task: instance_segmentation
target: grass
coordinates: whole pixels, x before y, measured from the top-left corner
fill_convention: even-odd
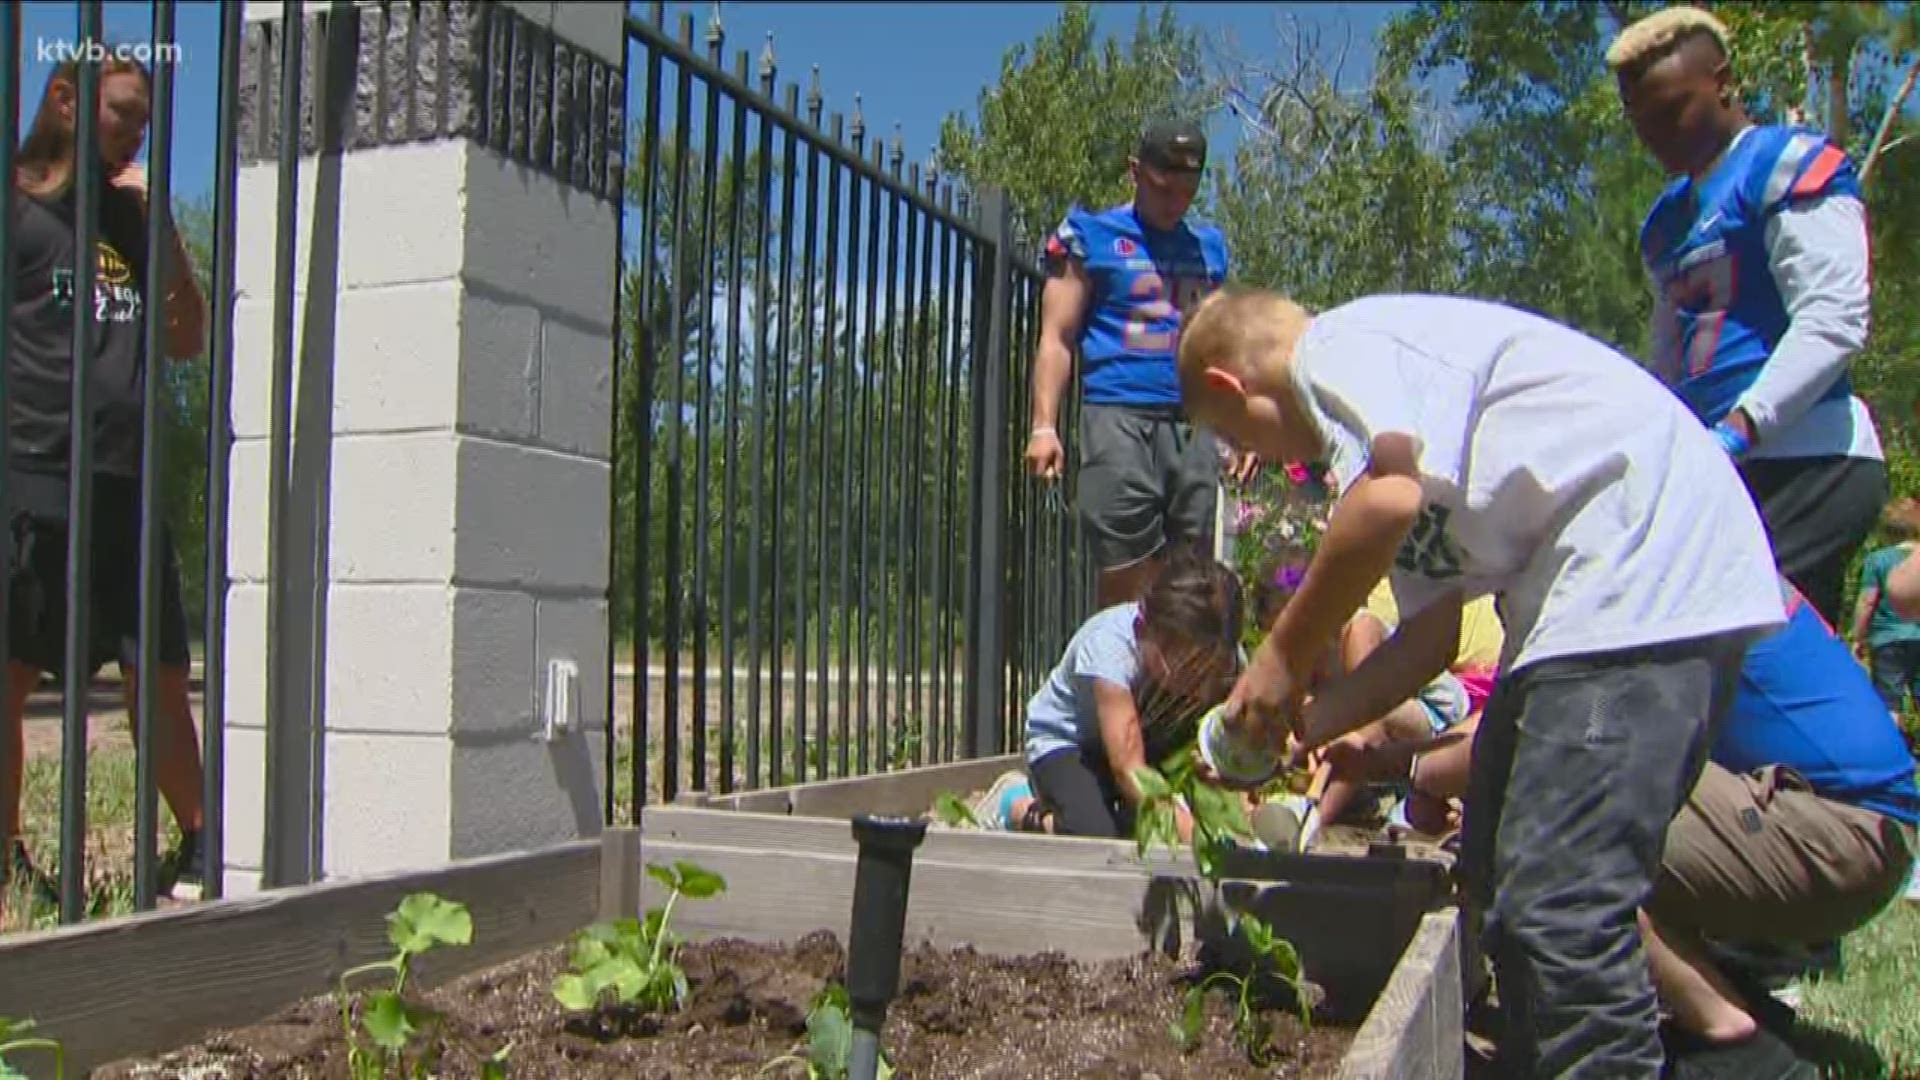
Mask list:
[[[1897,901],[1873,921],[1846,939],[1841,974],[1805,985],[1800,1013],[1803,1051],[1820,1062],[1826,1075],[1837,1080],[1920,1080],[1920,962],[1920,902]]]
[[[133,828],[135,801],[135,759],[131,748],[96,748],[89,754],[86,847],[88,908],[92,917],[109,917],[133,912]],[[23,786],[22,829],[27,847],[37,865],[50,874],[58,870],[61,846],[59,833],[60,763],[57,757],[35,758],[27,761]],[[8,884],[4,913],[0,915],[0,933],[53,928],[58,925],[58,909],[42,903],[17,880]],[[163,851],[178,843],[177,828],[163,808]]]

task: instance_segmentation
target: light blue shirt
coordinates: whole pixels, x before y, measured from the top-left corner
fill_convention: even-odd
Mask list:
[[[1070,640],[1059,663],[1028,703],[1025,748],[1028,762],[1035,762],[1048,754],[1065,749],[1098,747],[1101,743],[1098,710],[1093,687],[1096,679],[1137,692],[1141,673],[1136,627],[1140,604],[1131,602],[1102,610],[1083,623]]]

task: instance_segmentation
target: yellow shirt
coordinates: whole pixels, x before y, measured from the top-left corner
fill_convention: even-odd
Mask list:
[[[1498,667],[1504,644],[1504,633],[1491,596],[1484,596],[1466,604],[1463,608],[1458,652],[1451,669],[1457,672],[1463,670],[1492,670]],[[1396,628],[1399,620],[1397,606],[1387,579],[1383,578],[1376,586],[1366,601],[1365,610],[1379,620],[1391,634]]]

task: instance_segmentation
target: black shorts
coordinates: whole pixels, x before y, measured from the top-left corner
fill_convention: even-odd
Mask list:
[[[1889,491],[1887,468],[1880,460],[1835,455],[1784,459],[1749,459],[1740,465],[1741,474],[1763,518],[1779,569],[1831,626],[1843,626],[1847,616],[1843,603],[1849,565],[1876,525]]]
[[[1071,748],[1052,751],[1028,765],[1035,797],[1054,814],[1054,832],[1059,835],[1111,838],[1129,837],[1135,828],[1133,808],[1124,800],[1101,749],[1092,747],[1084,749]]]
[[[1188,423],[1177,407],[1151,408],[1087,405],[1081,410],[1081,461],[1078,479],[1078,509],[1097,569],[1120,569],[1153,556],[1166,544],[1183,541],[1211,542],[1222,470],[1218,445],[1212,434]]]
[[[65,670],[67,530],[62,479],[16,475],[12,483],[15,509],[11,515],[11,560],[7,611],[9,659],[60,676]],[[132,668],[138,660],[140,546],[138,481],[130,478],[97,476],[93,499],[90,599],[90,664],[96,669],[110,659]],[[158,661],[164,665],[184,666],[190,663],[186,620],[175,551],[163,522],[161,540]]]

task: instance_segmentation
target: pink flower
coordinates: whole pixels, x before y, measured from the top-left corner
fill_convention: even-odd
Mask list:
[[[1234,531],[1239,532],[1244,531],[1262,515],[1262,508],[1255,503],[1240,499],[1236,504]]]
[[[1286,475],[1290,483],[1296,486],[1303,486],[1310,482],[1312,476],[1305,464],[1298,462],[1289,462],[1284,465]]]

